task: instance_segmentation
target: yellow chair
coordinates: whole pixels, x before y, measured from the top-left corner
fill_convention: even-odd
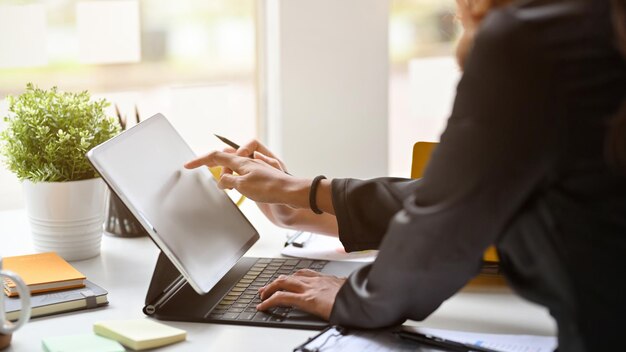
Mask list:
[[[431,155],[438,143],[428,142],[416,142],[413,147],[411,173],[411,178],[420,178],[423,174]],[[482,274],[482,273],[470,281],[469,285],[476,286],[488,286],[495,285],[497,286],[506,285],[506,282],[501,275],[487,274]],[[487,264],[499,263],[499,259],[495,247],[491,246],[485,252],[483,256],[483,261]]]

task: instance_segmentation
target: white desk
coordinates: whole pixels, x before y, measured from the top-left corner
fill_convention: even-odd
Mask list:
[[[102,320],[138,318],[144,317],[142,310],[144,299],[158,253],[156,246],[147,238],[118,238],[105,235],[102,242],[102,254],[96,258],[71,263],[91,280],[108,290],[110,303],[107,307],[34,319],[13,335],[12,345],[6,352],[41,351],[41,339],[51,336],[90,333],[94,322]],[[413,324],[429,327],[479,332],[548,335],[554,335],[557,330],[552,319],[543,308],[529,303],[514,295],[506,288],[478,291],[463,291],[443,304],[433,315],[423,322]],[[163,348],[158,351],[288,351],[316,333],[312,331],[195,323],[168,322],[166,324],[187,330],[188,341]],[[7,256],[33,253],[32,243],[25,212],[21,210],[0,212],[0,255]],[[246,255],[272,257],[278,256],[285,238],[285,230],[277,228],[267,221],[252,202],[246,201],[242,207],[261,235],[261,239]]]

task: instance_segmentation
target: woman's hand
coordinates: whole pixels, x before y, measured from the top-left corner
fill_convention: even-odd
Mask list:
[[[257,140],[252,140],[236,150],[233,148],[228,148],[224,149],[225,152],[232,153],[241,156],[248,156],[252,155],[255,159],[262,161],[275,168],[287,173],[285,163],[281,160],[265,146]],[[277,225],[286,227],[292,223],[291,219],[295,218],[298,210],[283,204],[275,204],[256,202],[257,205],[267,218]],[[226,170],[227,174],[230,170]]]
[[[222,165],[223,169],[222,175],[217,185],[223,189],[235,189],[252,200],[265,203],[282,203],[297,207],[305,207],[308,193],[309,181],[293,177],[263,161],[224,152],[215,151],[184,164],[186,168],[191,169],[203,166],[213,167]],[[233,171],[238,174],[233,175]]]
[[[243,158],[250,161],[249,157],[253,155],[253,161],[260,165],[253,165],[247,168],[260,167],[265,164],[280,172],[271,174],[277,177],[268,184],[264,184],[259,177],[252,175],[239,179],[239,185],[232,185],[232,179],[242,176],[241,170],[234,170],[239,176],[233,175],[233,169],[220,163],[214,156],[205,156],[188,163],[184,167],[193,168],[203,165],[212,167],[216,165],[223,166],[221,178],[217,185],[223,188],[235,188],[242,194],[253,200],[268,219],[278,226],[295,229],[337,236],[338,230],[336,216],[327,213],[319,215],[312,212],[308,207],[308,192],[310,188],[310,180],[297,179],[286,174],[286,166],[281,160],[259,141],[253,139],[236,150],[232,148],[226,148],[224,152],[230,154],[239,162]],[[269,197],[265,194],[257,193],[263,190],[274,186],[279,188]],[[285,181],[284,185],[299,180],[298,186],[293,186],[288,189],[281,189],[280,185]],[[291,197],[301,197],[295,201],[289,201]],[[279,192],[290,192],[281,196]],[[294,187],[301,190],[293,192]],[[255,175],[260,169],[254,172]]]
[[[263,311],[276,306],[290,306],[298,309],[318,316],[326,320],[329,319],[336,296],[339,290],[344,283],[346,279],[323,274],[307,269],[301,269],[292,275],[286,276],[281,276],[271,283],[259,290],[260,295],[263,302],[256,306],[258,310]]]
[[[248,156],[253,155],[255,159],[259,159],[278,169],[282,171],[287,172],[286,166],[282,160],[281,160],[272,152],[264,145],[259,141],[254,139],[241,146],[236,150],[232,149],[236,155],[241,156]]]

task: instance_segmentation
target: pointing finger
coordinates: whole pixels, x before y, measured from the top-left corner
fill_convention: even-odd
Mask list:
[[[204,166],[212,167],[217,166],[224,166],[229,168],[233,170],[237,170],[240,166],[242,161],[242,158],[232,154],[216,151],[214,151],[201,157],[195,159],[185,164],[184,167],[188,169],[192,169]]]

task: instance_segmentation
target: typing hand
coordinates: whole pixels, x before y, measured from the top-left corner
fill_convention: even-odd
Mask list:
[[[286,276],[281,276],[271,283],[259,290],[260,295],[263,302],[257,305],[257,309],[263,311],[278,306],[290,306],[318,316],[328,321],[337,294],[346,279],[323,274],[307,269],[302,269],[292,275]]]

